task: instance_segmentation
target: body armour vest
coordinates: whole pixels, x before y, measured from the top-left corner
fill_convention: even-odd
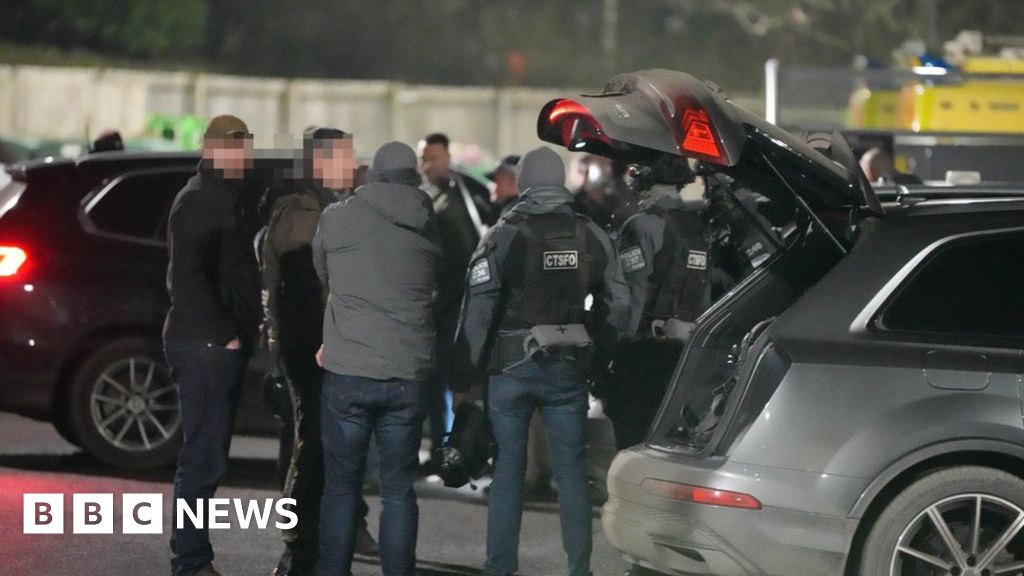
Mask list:
[[[645,315],[653,319],[664,319],[673,318],[690,322],[694,321],[706,308],[705,295],[710,273],[709,250],[708,242],[703,233],[703,224],[694,213],[681,209],[666,209],[655,205],[648,208],[647,212],[659,215],[666,222],[662,249],[655,256]]]
[[[580,323],[585,322],[585,301],[593,286],[597,284],[601,272],[596,264],[601,246],[587,229],[588,221],[581,216],[569,213],[548,213],[533,215],[516,214],[506,219],[508,223],[515,226],[525,243],[525,249],[512,254],[507,262],[509,295],[501,328],[505,330],[529,329],[533,326]]]

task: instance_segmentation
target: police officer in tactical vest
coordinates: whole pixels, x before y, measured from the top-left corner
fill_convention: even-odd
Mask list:
[[[658,409],[679,358],[692,332],[695,320],[709,305],[709,247],[703,223],[697,212],[698,207],[687,206],[679,194],[680,187],[694,179],[684,158],[667,156],[657,164],[639,169],[634,180],[632,197],[623,203],[613,219],[618,224],[615,240],[620,262],[631,292],[630,339],[619,346],[614,356],[611,382],[604,388],[605,412],[613,421],[618,448],[623,449],[641,442]]]
[[[594,363],[606,365],[610,349],[629,321],[629,294],[612,243],[599,227],[571,210],[572,196],[564,186],[565,170],[562,160],[551,150],[542,146],[523,156],[517,168],[521,201],[483,238],[471,261],[456,343],[457,403],[474,375],[489,371],[491,375],[487,397],[490,418],[498,446],[489,510],[486,573],[496,575],[513,575],[517,570],[528,428],[534,409],[540,409],[550,443],[553,474],[558,486],[564,548],[571,576],[589,575],[592,534],[591,503],[585,469],[584,429],[588,407],[588,373]]]

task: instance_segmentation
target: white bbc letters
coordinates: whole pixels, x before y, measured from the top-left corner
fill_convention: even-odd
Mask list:
[[[63,494],[38,494],[24,493],[23,498],[23,534],[63,534]]]
[[[163,494],[127,494],[122,495],[122,534],[163,534]]]
[[[115,516],[120,513],[121,534],[162,534],[164,529],[164,495],[160,493],[125,493],[121,495],[121,506],[119,510],[114,505],[115,494],[91,493],[73,493],[70,510],[72,534],[115,534]],[[294,510],[295,500],[291,498],[254,500],[213,498],[189,503],[182,498],[175,502],[174,525],[180,527],[187,523],[199,528],[206,524],[209,529],[232,529],[231,516],[235,516],[239,529],[268,529],[275,511],[279,519],[272,524],[279,529],[295,528],[299,520]],[[23,534],[64,534],[64,494],[46,493],[24,493],[23,498]]]
[[[113,494],[81,494],[75,493],[73,497],[72,520],[72,529],[74,534],[113,534],[114,518]]]

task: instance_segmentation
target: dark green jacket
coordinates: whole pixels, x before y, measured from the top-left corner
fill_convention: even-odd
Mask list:
[[[264,325],[264,333],[269,349],[276,354],[314,354],[321,343],[324,306],[326,302],[326,291],[316,273],[312,257],[312,243],[322,211],[337,198],[333,192],[321,189],[301,188],[278,198],[273,206],[262,248],[262,262]]]

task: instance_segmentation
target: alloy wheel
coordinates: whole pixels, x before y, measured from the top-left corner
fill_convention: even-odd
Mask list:
[[[171,381],[167,368],[152,359],[144,357],[129,357],[108,365],[94,381],[90,396],[90,408],[93,424],[107,442],[119,449],[131,452],[146,452],[156,449],[170,441],[180,428],[180,417],[176,385]]]
[[[1012,503],[994,496],[974,493],[958,495],[944,499],[926,508],[904,529],[893,552],[890,567],[890,576],[988,576],[1024,574],[1024,510]]]

